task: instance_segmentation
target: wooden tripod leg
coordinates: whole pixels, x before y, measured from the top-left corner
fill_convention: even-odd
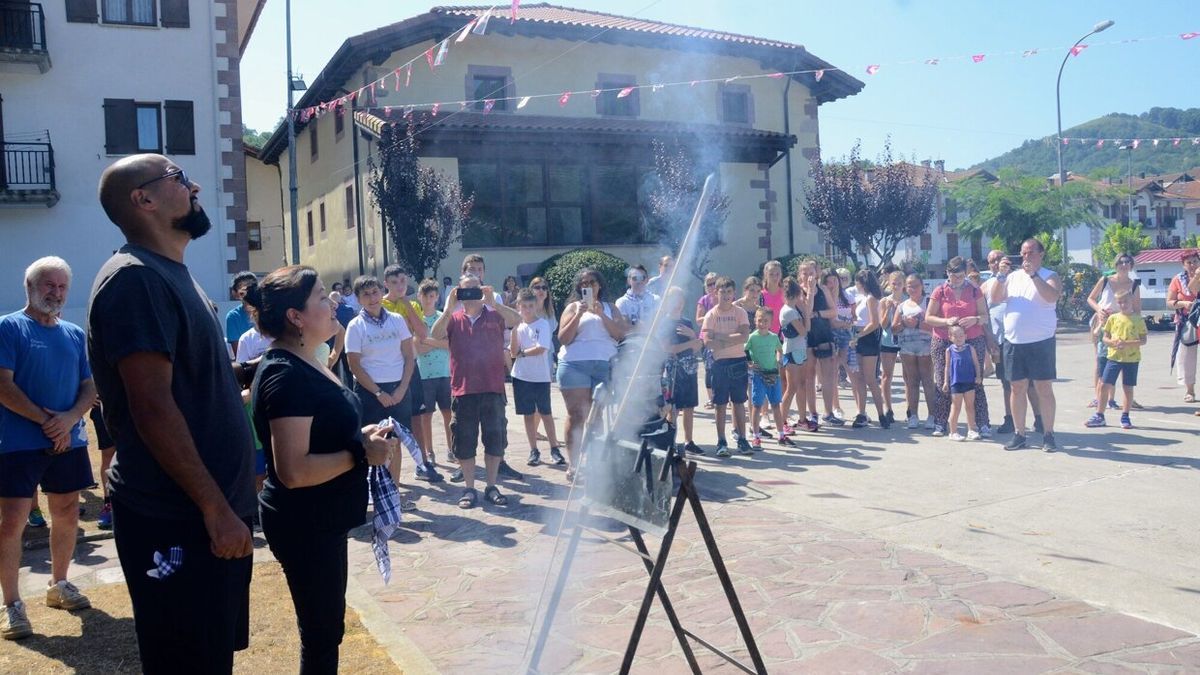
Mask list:
[[[675,611],[662,584],[658,583],[656,590],[661,603],[692,672],[698,674],[702,672],[696,659],[693,651]],[[649,557],[649,551],[645,544],[640,531],[633,527],[629,527],[630,534],[637,548],[643,554]],[[646,568],[648,573],[653,573],[653,565],[644,557],[642,561]]]

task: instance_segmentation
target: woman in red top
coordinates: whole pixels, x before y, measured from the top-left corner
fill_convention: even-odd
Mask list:
[[[1176,336],[1173,346],[1171,363],[1175,367],[1178,381],[1186,387],[1185,402],[1196,402],[1195,389],[1197,358],[1197,345],[1185,346],[1180,341],[1183,321],[1200,291],[1200,250],[1193,250],[1183,252],[1182,261],[1184,269],[1171,280],[1167,296],[1167,308],[1175,310]],[[1196,411],[1195,415],[1200,416],[1200,411]]]
[[[987,303],[981,290],[966,281],[966,264],[962,257],[956,256],[947,263],[946,270],[948,281],[937,288],[931,295],[925,320],[933,329],[931,353],[935,383],[933,412],[935,425],[933,436],[941,436],[946,433],[951,401],[949,391],[943,391],[946,351],[950,344],[949,328],[956,325],[965,329],[967,340],[977,354],[991,353],[994,359],[998,352],[996,341],[991,332]],[[980,437],[987,438],[991,436],[986,396],[981,382],[975,389],[975,411]]]

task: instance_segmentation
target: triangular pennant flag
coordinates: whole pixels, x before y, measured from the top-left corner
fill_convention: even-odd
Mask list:
[[[347,96],[348,99],[353,103],[356,99],[361,90],[355,90],[357,91],[350,92]]]
[[[1180,34],[1180,38],[1184,40],[1189,40],[1200,36],[1200,32],[1189,32]]]
[[[780,72],[769,73],[768,77],[772,78],[779,79],[784,77],[784,74]]]
[[[1133,139],[1132,142],[1132,147],[1133,149],[1137,149],[1140,145],[1141,142],[1140,139]]]
[[[699,80],[693,80],[689,83],[691,87],[695,87],[697,85],[698,81]]]
[[[974,63],[979,63],[985,60],[985,54],[976,54],[971,57]]]
[[[395,79],[394,90],[399,92],[401,79],[400,78],[400,68],[396,68],[393,73]]]
[[[467,109],[467,105],[468,105],[466,101],[461,101],[459,102],[460,106],[460,112],[464,111]]]
[[[618,92],[617,98],[623,98],[627,97],[632,94],[635,88],[633,87],[627,87]]]
[[[403,116],[406,119],[411,121],[413,116],[414,110],[412,106],[407,106],[404,111]]]
[[[571,93],[569,92],[564,92],[559,98],[558,100],[560,107],[565,106],[570,99]]]
[[[1062,140],[1062,144],[1064,145],[1068,145],[1070,139],[1068,138],[1063,138]]]
[[[456,43],[460,43],[464,41],[469,33],[474,26],[476,20],[472,18],[460,32],[455,41]]]
[[[1157,147],[1159,145],[1160,141],[1160,139],[1156,139],[1153,139],[1153,146]]]
[[[867,66],[866,71],[867,75],[873,75],[877,73],[880,67],[879,65],[873,64]]]
[[[436,117],[440,109],[440,103],[434,103],[431,108],[431,116]]]
[[[517,109],[523,109],[529,102],[531,98],[530,96],[526,96],[521,98],[517,105]]]
[[[435,57],[433,65],[438,66],[442,65],[448,50],[449,39],[442,41]]]
[[[591,97],[593,98],[597,98],[601,95],[602,91],[600,89],[596,89],[591,92]]]
[[[924,61],[925,65],[931,65],[935,66],[939,64],[939,59],[937,58],[931,58]]]
[[[734,81],[739,79],[740,76],[734,76],[727,78],[725,81],[726,84],[734,82]]]
[[[1192,138],[1192,145],[1200,145],[1200,137],[1196,138]]]
[[[483,112],[486,114],[492,111],[495,105],[496,101],[495,99],[485,99],[484,102]]]
[[[434,59],[434,51],[432,47],[431,47],[425,51],[424,54],[428,65],[431,70],[435,68]]]
[[[510,13],[510,24],[514,24],[517,19],[518,12],[519,6],[519,0],[512,0],[511,8]]]
[[[390,117],[391,117],[393,109],[391,106],[385,106],[384,110],[385,114],[385,116]]]
[[[814,78],[816,82],[820,82],[824,75],[825,71],[823,69],[819,69],[814,72]]]
[[[1101,148],[1104,144],[1104,139],[1099,139],[1096,144],[1096,148]]]
[[[493,10],[496,8],[493,5],[488,11],[476,19],[475,25],[471,32],[478,35],[484,35]]]
[[[405,87],[408,87],[410,85],[412,74],[412,63],[410,62],[407,66],[406,72],[405,83]]]
[[[652,93],[657,92],[665,86],[661,84],[655,84],[651,86]]]
[[[1071,48],[1070,52],[1072,56],[1076,57],[1080,55],[1089,45],[1085,44],[1081,44],[1075,46]]]
[[[1038,49],[1031,49],[1023,51],[1022,56],[1023,58],[1033,56],[1038,54]]]
[[[370,91],[370,95],[372,104],[375,103],[376,99],[375,91],[376,89],[376,82],[372,82],[369,87]]]
[[[1182,139],[1178,138],[1174,138],[1173,141],[1172,145],[1175,146],[1179,146]]]

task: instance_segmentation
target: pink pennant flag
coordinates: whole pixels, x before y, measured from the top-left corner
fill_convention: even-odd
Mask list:
[[[525,96],[519,101],[517,105],[517,109],[523,109],[529,102],[531,98],[530,96]]]
[[[775,72],[770,74],[769,73],[768,77],[776,79],[784,78],[784,74],[780,72]]]
[[[632,94],[635,88],[633,87],[627,87],[618,92],[617,98],[623,98],[627,97]]]
[[[982,62],[985,58],[985,54],[976,54],[971,57],[974,63],[978,63]]]
[[[466,101],[461,101],[459,102],[460,106],[460,112],[464,111],[467,109],[467,105],[468,105]]]
[[[434,118],[438,115],[440,108],[441,103],[434,103],[431,108],[431,114]]]
[[[357,91],[350,92],[347,96],[348,99],[353,103],[356,99],[361,90],[355,90]]]
[[[483,110],[484,114],[490,113],[493,109],[495,105],[496,101],[495,99],[484,99],[484,105]]]
[[[406,72],[405,83],[405,87],[408,87],[410,85],[412,74],[412,63],[410,62],[407,66]]]
[[[1141,141],[1140,139],[1133,139],[1132,142],[1132,147],[1133,149],[1137,149],[1140,145]]]
[[[512,0],[511,8],[510,13],[510,24],[514,24],[517,19],[518,12],[519,6],[519,0]]]
[[[1182,139],[1178,138],[1174,138],[1172,143],[1173,146],[1179,146]]]
[[[476,19],[474,27],[471,32],[478,35],[484,35],[489,21],[495,6]]]
[[[1086,49],[1090,46],[1086,44],[1081,44],[1075,46],[1071,48],[1070,52],[1072,56],[1077,57]]]
[[[1098,140],[1095,147],[1098,148],[1102,148],[1104,144],[1104,139],[1099,139],[1101,140]]]
[[[464,41],[469,33],[474,26],[476,20],[472,18],[460,32],[455,41],[456,43],[460,43]]]
[[[376,82],[372,82],[370,85],[370,96],[373,104],[376,100],[376,93],[375,95],[376,87]]]
[[[559,97],[558,101],[561,108],[566,105],[570,98],[571,94],[570,92],[565,92]]]
[[[1022,56],[1023,58],[1033,56],[1038,54],[1038,49],[1031,49],[1023,51]]]
[[[590,94],[592,98],[597,98],[601,95],[602,91],[599,89],[595,89]]]
[[[1069,145],[1070,138],[1062,138],[1062,144],[1065,145]]]
[[[385,116],[390,118],[394,109],[390,106],[385,106],[384,110],[385,114]]]
[[[820,82],[824,75],[825,71],[823,69],[819,69],[814,72],[814,78],[816,82]]]
[[[927,65],[935,66],[939,64],[939,59],[935,58],[930,58],[932,59],[928,59],[923,62]]]
[[[439,66],[443,64],[446,55],[448,51],[449,40],[447,39],[441,43],[434,60],[433,66]]]
[[[425,57],[428,65],[431,70],[435,68],[434,59],[434,51],[432,47],[423,52]]]
[[[1188,40],[1193,39],[1200,36],[1200,32],[1188,32],[1180,34],[1180,38],[1184,40]]]
[[[877,73],[881,66],[873,64],[874,65],[868,65],[865,72],[869,75],[873,75]]]
[[[400,78],[400,68],[396,68],[393,73],[395,80],[394,87],[394,91],[399,91],[401,79]]]

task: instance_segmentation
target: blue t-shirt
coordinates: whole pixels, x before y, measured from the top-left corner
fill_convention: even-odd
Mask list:
[[[13,371],[15,385],[37,406],[64,412],[75,405],[81,382],[93,378],[86,356],[86,337],[84,331],[74,324],[61,320],[53,327],[44,327],[21,311],[0,317],[0,368]],[[0,453],[52,448],[54,443],[42,432],[40,425],[0,405]],[[72,432],[72,447],[86,447],[85,427],[82,418]]]
[[[422,379],[450,378],[449,353],[447,349],[434,349],[417,357],[416,361],[420,370]],[[439,310],[432,316],[424,316],[423,318],[428,330],[432,334],[432,326],[441,314]]]
[[[241,336],[253,326],[243,304],[239,304],[238,306],[228,312],[225,319],[226,337],[226,341],[236,343]]]

